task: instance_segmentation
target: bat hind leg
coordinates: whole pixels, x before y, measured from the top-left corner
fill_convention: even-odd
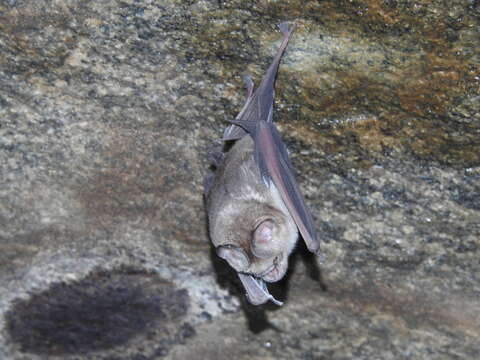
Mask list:
[[[225,129],[224,134],[222,140],[225,141],[237,140],[241,138],[247,134],[247,133],[241,126],[237,125],[232,122],[232,125],[230,125]],[[247,74],[243,78],[244,84],[247,92],[246,95],[245,103],[240,114],[247,108],[250,103],[254,90],[254,84],[251,76]]]

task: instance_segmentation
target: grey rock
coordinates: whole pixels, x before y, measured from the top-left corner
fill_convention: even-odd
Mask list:
[[[16,1],[0,1],[0,359],[274,359],[476,359],[480,350],[480,195],[479,6],[477,1],[324,1],[320,2],[180,1]],[[208,154],[221,149],[219,139],[226,124],[240,109],[244,96],[241,75],[249,72],[255,81],[261,77],[281,38],[274,26],[288,19],[298,25],[278,74],[275,119],[289,147],[298,178],[315,218],[326,260],[321,264],[300,246],[286,279],[270,287],[273,294],[286,303],[282,308],[249,306],[234,273],[213,253],[208,240],[201,185],[208,168]]]

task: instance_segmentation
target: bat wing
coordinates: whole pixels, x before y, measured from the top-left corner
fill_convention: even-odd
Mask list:
[[[250,303],[254,305],[259,305],[265,303],[270,300],[277,305],[281,306],[283,303],[275,299],[269,292],[264,281],[256,278],[251,275],[240,273],[238,273],[240,279],[243,285],[247,292],[247,297]]]
[[[312,216],[302,196],[295,178],[292,166],[285,146],[275,126],[272,122],[260,121],[254,134],[255,152],[255,160],[259,167],[260,173],[264,182],[269,185],[271,180],[279,191],[282,199],[295,222],[309,250],[314,253],[318,253],[319,249],[319,244],[313,222]]]
[[[317,254],[319,245],[316,235],[311,214],[304,201],[295,178],[286,148],[272,121],[275,78],[281,58],[287,46],[294,27],[288,28],[287,23],[281,23],[279,27],[284,36],[283,40],[273,60],[259,86],[247,101],[242,110],[232,123],[252,136],[255,144],[255,159],[260,171],[263,180],[268,187],[271,180],[279,191],[283,201],[296,224],[309,250]]]

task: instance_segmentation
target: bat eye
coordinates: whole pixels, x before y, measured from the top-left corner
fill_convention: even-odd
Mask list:
[[[235,270],[240,271],[245,271],[250,265],[250,261],[247,255],[243,249],[236,247],[232,245],[222,245],[216,248],[217,255],[228,262],[230,266],[232,266]]]
[[[255,230],[253,234],[252,245],[252,251],[255,256],[259,258],[268,258],[274,255],[273,243],[274,233],[273,235],[275,225],[273,221],[268,219],[260,223]]]

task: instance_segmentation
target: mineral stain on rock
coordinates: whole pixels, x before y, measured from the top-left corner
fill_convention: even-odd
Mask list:
[[[144,335],[157,338],[161,342],[173,344],[178,337],[185,337],[185,327],[180,321],[186,314],[189,302],[187,291],[183,289],[177,289],[174,285],[146,272],[129,269],[122,269],[109,272],[99,271],[77,282],[55,284],[42,293],[32,295],[28,300],[17,301],[6,315],[7,329],[13,343],[18,344],[22,352],[46,355],[68,355],[109,349],[124,344],[134,338]]]
[[[288,80],[279,81],[278,102],[289,100],[285,109],[294,109],[296,120],[290,119],[284,123],[288,133],[295,134],[304,141],[304,145],[323,150],[328,157],[341,158],[336,167],[342,166],[348,161],[347,167],[366,166],[366,159],[381,160],[395,153],[428,162],[459,168],[477,166],[479,161],[478,122],[479,107],[478,96],[478,52],[475,15],[478,10],[478,4],[455,1],[446,6],[433,6],[429,1],[339,1],[303,2],[294,0],[286,2],[259,2],[255,5],[260,17],[270,16],[279,22],[286,18],[302,18],[298,22],[297,40],[292,44],[290,53],[279,76]],[[244,40],[245,32],[254,32],[256,25],[249,23],[248,27],[232,21],[212,22],[201,39],[222,39],[207,47],[201,42],[189,44],[199,53],[213,53],[224,58],[226,53],[236,53],[229,48],[241,48],[240,64],[244,57],[243,52],[249,51],[250,63],[261,64],[255,57],[268,58],[261,52],[262,44],[272,41],[258,36],[254,46]],[[208,12],[208,16],[214,18],[229,16],[235,6],[230,3],[223,8]],[[355,134],[359,141],[350,142],[349,133]],[[231,67],[232,60],[227,58],[223,65]],[[257,68],[250,67],[247,72],[257,74]]]

